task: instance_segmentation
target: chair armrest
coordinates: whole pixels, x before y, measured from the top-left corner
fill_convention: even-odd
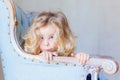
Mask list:
[[[100,58],[96,57],[92,57],[87,61],[86,65],[95,66],[100,67],[98,68],[104,69],[102,70],[108,74],[115,74],[118,70],[119,67],[116,61],[112,59],[108,58]],[[59,63],[70,64],[76,65],[80,65],[77,60],[76,58],[72,57],[54,57],[53,60],[53,62]]]

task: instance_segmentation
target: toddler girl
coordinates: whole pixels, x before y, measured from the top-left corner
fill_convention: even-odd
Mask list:
[[[31,26],[30,27],[27,31],[26,33],[23,37],[25,41],[24,46],[24,50],[28,53],[35,55],[41,55],[43,56],[45,60],[51,61],[53,56],[69,56],[76,57],[80,64],[85,64],[88,59],[89,59],[89,55],[84,53],[78,53],[74,54],[75,42],[74,43],[75,39],[75,38],[70,29],[66,16],[61,12],[43,12],[41,13],[36,17],[34,19]]]

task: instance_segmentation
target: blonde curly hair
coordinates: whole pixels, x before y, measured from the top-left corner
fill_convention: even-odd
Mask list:
[[[41,54],[40,53],[41,51],[39,45],[40,47],[39,43],[40,45],[40,34],[39,30],[40,28],[45,26],[46,25],[52,24],[53,25],[56,27],[57,31],[56,30],[57,40],[56,39],[58,47],[57,51],[59,54],[59,55],[63,56],[67,56],[71,54],[74,50],[75,44],[74,39],[75,39],[73,35],[71,30],[70,29],[66,16],[61,12],[44,12],[40,13],[38,16],[37,15],[34,19],[31,26],[30,27],[26,32],[24,36],[23,35],[24,42],[25,40],[24,46],[23,46],[25,51],[28,53],[35,55]]]

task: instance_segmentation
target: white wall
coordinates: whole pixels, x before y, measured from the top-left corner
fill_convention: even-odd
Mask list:
[[[98,42],[99,48],[98,47],[99,51],[98,53],[112,56],[113,57],[118,61],[119,67],[120,65],[120,53],[119,55],[120,51],[120,34],[119,36],[120,32],[120,1],[118,0],[98,0],[98,8],[99,18],[98,18],[100,22],[99,23],[99,44]],[[119,80],[120,78],[120,69],[118,73],[118,74],[111,76],[111,75],[109,76],[110,80]]]
[[[74,34],[78,36],[77,40],[76,41],[77,49],[76,47],[76,52],[81,51],[92,54],[99,54],[113,56],[119,63],[120,65],[120,58],[117,58],[120,56],[119,52],[120,52],[120,14],[120,1],[118,0],[30,0],[14,0],[18,5],[22,5],[21,8],[25,11],[36,11],[53,10],[58,10],[63,11],[66,15],[69,21],[69,23]],[[119,74],[120,76],[120,70],[118,73],[112,76],[106,75],[109,79],[110,80],[118,80],[120,79]],[[29,5],[28,3],[29,1]]]

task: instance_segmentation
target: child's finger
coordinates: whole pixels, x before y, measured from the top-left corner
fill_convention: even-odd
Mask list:
[[[47,55],[48,59],[47,60],[48,62],[51,61],[53,56],[51,52],[47,52],[48,57]]]
[[[77,59],[78,63],[82,64],[81,63],[81,56],[80,58],[81,54],[76,54],[75,56]]]
[[[50,62],[53,58],[53,57],[52,53],[49,53],[49,60]]]
[[[46,53],[44,52],[40,53],[42,54],[44,60],[48,59],[46,57]]]
[[[83,65],[84,61],[84,54],[82,53],[80,53],[80,62],[79,63]]]
[[[54,55],[52,56],[58,56],[58,53],[56,52],[51,53]]]
[[[87,61],[90,59],[90,55],[88,53],[87,56]]]
[[[47,60],[49,60],[49,56],[47,52],[45,52],[45,60],[49,61]]]
[[[87,58],[87,54],[83,54],[83,57],[82,64],[85,65]]]
[[[84,54],[84,60],[83,64],[85,65],[87,61],[88,61],[90,56],[88,55],[90,54]]]

